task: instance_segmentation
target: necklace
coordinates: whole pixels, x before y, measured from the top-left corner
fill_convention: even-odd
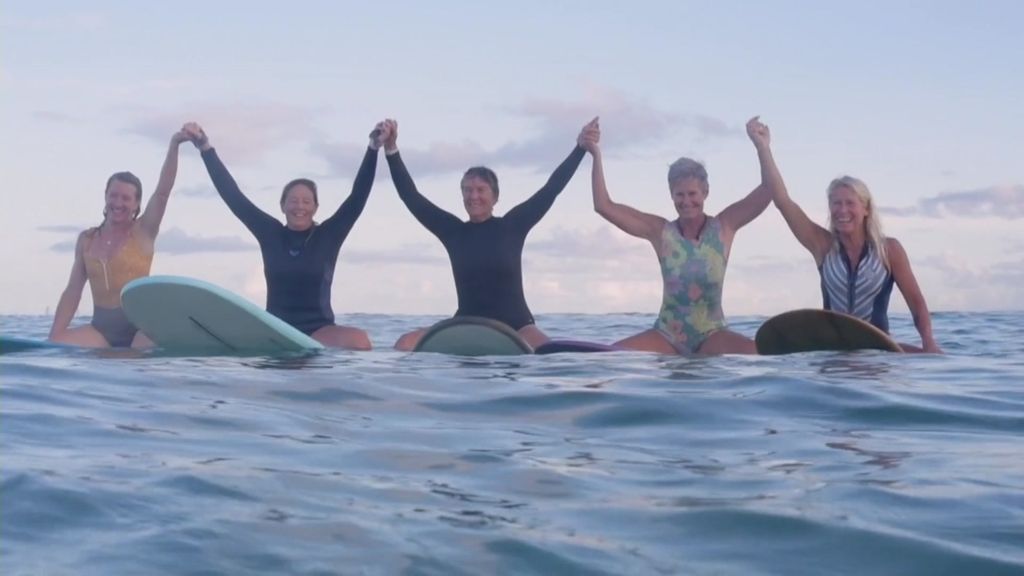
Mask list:
[[[694,240],[699,242],[702,233],[708,221],[708,217],[705,213],[703,220],[698,230]],[[677,219],[677,227],[680,234],[684,239],[687,239],[684,230],[683,224],[681,219]]]

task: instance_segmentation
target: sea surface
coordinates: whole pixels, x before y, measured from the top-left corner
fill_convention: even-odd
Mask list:
[[[330,352],[306,358],[174,357],[158,354],[40,351],[0,355],[0,575],[115,574],[378,574],[435,575],[520,574],[823,574],[1024,575],[1024,313],[935,313],[935,334],[946,355],[901,355],[878,352],[801,354],[779,357],[682,358],[627,352],[472,359],[388,349],[401,333],[441,317],[353,315],[338,320],[368,329],[378,351]],[[654,316],[638,315],[539,315],[538,323],[551,337],[611,341],[649,327]],[[1,316],[0,333],[43,338],[50,319],[37,316]],[[909,317],[893,316],[894,335],[901,341],[918,343]],[[763,317],[734,318],[733,328],[752,337]]]

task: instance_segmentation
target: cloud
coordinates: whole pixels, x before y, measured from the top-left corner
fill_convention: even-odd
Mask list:
[[[930,308],[953,310],[976,310],[983,309],[1018,310],[1024,308],[1024,292],[1018,288],[1024,283],[1024,257],[981,265],[969,256],[954,252],[946,252],[938,255],[922,258],[912,263],[921,286],[929,285],[926,295]],[[924,276],[935,278],[932,282],[922,281]]]
[[[717,138],[743,137],[744,131],[742,127],[731,127],[723,121],[703,114],[669,112],[658,109],[644,102],[632,99],[621,92],[605,87],[591,85],[584,101],[572,103],[541,99],[529,100],[511,112],[539,121],[543,134],[575,139],[583,123],[595,116],[600,116],[603,131],[615,134],[614,142],[622,142],[629,146],[646,145],[664,140],[680,131],[688,132],[699,141]]]
[[[173,254],[188,254],[208,252],[239,252],[256,250],[257,246],[240,238],[231,236],[216,236],[212,237],[200,236],[192,236],[178,228],[170,228],[159,235],[156,246],[157,252]]]
[[[410,244],[398,248],[386,250],[361,250],[357,249],[349,250],[342,249],[340,259],[350,263],[389,264],[416,265],[436,265],[449,263],[447,257],[438,254],[435,247],[429,247],[422,244]]]
[[[192,236],[178,228],[171,228],[159,234],[156,244],[157,253],[176,254],[215,253],[253,251],[259,247],[237,237],[223,236],[210,237],[200,236]],[[50,246],[50,250],[56,252],[74,252],[77,238],[61,241]],[[67,226],[50,226],[39,228],[49,231],[55,231],[65,232],[70,231],[79,232],[83,228]]]
[[[62,112],[47,110],[39,110],[31,112],[34,119],[55,124],[76,124],[82,122],[82,119]]]
[[[231,159],[231,163],[255,163],[260,161],[272,150],[286,143],[303,142],[319,137],[320,130],[314,122],[314,110],[284,104],[268,103],[250,103],[244,106],[204,103],[193,103],[175,111],[158,111],[147,109],[136,111],[137,119],[126,125],[122,132],[166,144],[173,133],[188,121],[198,121],[208,135],[212,144],[221,147]]]
[[[602,130],[615,134],[614,143],[604,147],[612,151],[641,148],[666,141],[680,133],[692,135],[697,141],[719,138],[743,137],[743,127],[733,127],[718,119],[706,115],[670,113],[629,98],[620,92],[601,87],[592,87],[584,100],[573,102],[543,99],[528,100],[517,106],[505,109],[506,113],[523,119],[535,128],[535,135],[523,140],[504,143],[497,148],[488,150],[481,143],[471,140],[435,143],[420,149],[403,147],[403,155],[415,177],[463,171],[473,165],[501,166],[507,168],[524,168],[543,173],[551,172],[571,149],[582,126],[594,116],[602,116]],[[334,175],[351,175],[362,156],[362,148],[320,142],[311,148],[324,158]]]
[[[1010,220],[1024,218],[1024,185],[1008,185],[1006,186],[996,186],[975,190],[942,193],[919,201],[915,206],[898,208],[881,207],[883,213],[899,216],[921,216],[933,218],[958,217],[972,218],[977,217],[997,217]]]
[[[528,246],[523,252],[531,258],[548,259],[554,260],[558,269],[566,271],[591,269],[596,265],[603,265],[609,262],[623,263],[637,259],[644,260],[653,260],[655,255],[648,241],[632,237],[609,226],[604,226],[599,228],[584,230],[555,229],[545,237],[534,240],[528,240]]]
[[[68,240],[59,242],[51,245],[50,250],[56,252],[60,253],[64,253],[73,252],[76,246],[77,238],[74,240]]]
[[[46,232],[62,233],[73,233],[77,234],[83,230],[83,226],[71,225],[47,225],[43,226],[40,226],[35,229]]]
[[[206,198],[217,197],[217,193],[212,184],[196,184],[198,185],[184,186],[176,186],[174,189],[173,194],[189,197]]]

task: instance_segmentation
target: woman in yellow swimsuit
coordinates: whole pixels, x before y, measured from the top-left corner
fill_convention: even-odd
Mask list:
[[[76,242],[74,262],[68,283],[59,301],[49,336],[50,341],[87,347],[145,347],[153,344],[129,322],[121,309],[120,291],[131,280],[149,275],[155,241],[177,173],[179,144],[190,139],[184,129],[172,136],[157,186],[144,211],[140,214],[142,187],[138,178],[130,172],[117,172],[108,179],[105,192],[104,220],[100,226],[84,230]],[[83,289],[88,280],[93,298],[94,312],[90,325],[68,328],[80,302]]]

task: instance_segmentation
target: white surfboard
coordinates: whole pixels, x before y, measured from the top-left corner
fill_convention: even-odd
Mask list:
[[[426,331],[413,351],[420,352],[435,352],[465,356],[512,355],[532,354],[534,349],[514,330],[506,324],[492,319],[469,316],[457,316],[439,322]]]
[[[209,354],[270,354],[308,352],[323,349],[321,344],[249,301],[223,288],[194,278],[171,276],[150,276],[129,282],[121,292],[122,306],[129,320],[133,323],[162,349],[173,352],[189,352]]]

